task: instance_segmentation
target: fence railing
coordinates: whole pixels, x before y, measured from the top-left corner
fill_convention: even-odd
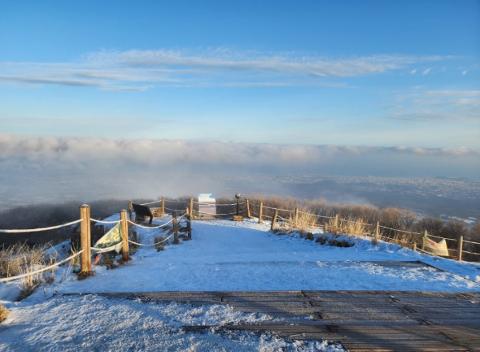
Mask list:
[[[172,209],[170,220],[160,225],[146,226],[133,221],[127,210],[120,210],[120,220],[100,220],[91,217],[90,212],[91,210],[89,205],[84,204],[80,206],[79,219],[74,220],[63,224],[40,228],[20,229],[0,229],[0,233],[12,234],[25,233],[35,233],[55,230],[75,225],[79,225],[80,249],[67,258],[47,266],[18,275],[0,278],[0,283],[18,280],[27,277],[32,277],[47,271],[51,271],[66,263],[71,261],[80,256],[80,270],[78,274],[80,278],[85,278],[93,274],[92,267],[92,254],[96,255],[101,254],[115,250],[121,243],[122,262],[127,262],[130,258],[129,253],[130,251],[129,244],[136,246],[157,247],[165,244],[173,237],[172,244],[180,244],[180,232],[187,233],[183,240],[190,240],[192,236],[191,217],[189,213],[185,211],[181,213],[175,209]],[[92,237],[91,224],[92,222],[105,225],[119,225],[121,238],[119,242],[104,248],[96,247],[92,246]],[[151,244],[140,243],[131,238],[130,234],[129,227],[138,227],[150,230],[156,230],[160,229],[168,232],[168,236]],[[186,226],[182,227],[181,224],[182,220],[186,220]],[[161,216],[169,214],[165,212]],[[156,201],[149,204],[157,203]]]
[[[480,242],[465,240],[462,235],[455,239],[430,234],[426,231],[420,232],[395,228],[383,225],[378,220],[375,224],[369,223],[365,223],[358,219],[350,219],[340,218],[339,213],[332,216],[317,214],[296,208],[292,209],[288,209],[265,205],[263,201],[258,201],[256,205],[253,205],[252,209],[248,209],[249,214],[256,214],[259,224],[268,219],[271,224],[271,230],[275,230],[276,224],[279,220],[294,229],[298,227],[299,214],[307,215],[316,219],[315,224],[312,228],[321,228],[327,232],[340,233],[345,226],[341,225],[351,223],[367,229],[361,235],[369,237],[375,242],[382,240],[395,243],[428,254],[435,255],[435,253],[428,250],[427,240],[431,238],[445,240],[448,245],[448,257],[454,258],[460,261],[465,261],[464,253],[472,257],[478,257],[480,260]],[[252,205],[252,200],[246,203]],[[288,214],[286,219],[282,214]],[[348,231],[343,234],[349,235]],[[465,249],[467,244],[469,250]],[[256,212],[251,212],[253,208]]]
[[[158,204],[163,213],[165,209],[169,210],[164,203],[178,204],[182,207],[186,207],[192,217],[204,219],[229,217],[233,215],[242,215],[248,218],[257,217],[259,223],[270,221],[271,230],[275,230],[278,224],[298,228],[300,216],[309,216],[315,219],[316,227],[330,232],[337,233],[348,227],[348,224],[357,225],[365,229],[361,235],[369,237],[375,242],[381,240],[398,244],[416,250],[433,255],[436,254],[428,250],[427,241],[432,238],[446,241],[449,255],[447,255],[460,261],[465,260],[465,253],[471,258],[480,258],[480,242],[465,240],[462,235],[456,239],[430,234],[425,230],[421,232],[387,226],[379,222],[373,223],[364,222],[358,219],[350,219],[342,218],[337,214],[328,215],[318,214],[303,210],[297,207],[293,209],[282,208],[267,204],[263,201],[253,201],[245,198],[240,201],[214,204],[217,212],[211,213],[201,212],[200,207],[201,203],[195,201],[191,198],[183,201],[163,199],[146,204]]]
[[[191,222],[195,219],[201,219],[222,218],[234,216],[252,218],[256,217],[258,222],[263,224],[265,220],[270,222],[272,232],[282,227],[299,230],[301,218],[307,216],[313,219],[311,228],[320,228],[327,232],[350,234],[344,230],[348,224],[358,225],[364,227],[361,235],[369,237],[375,244],[380,240],[392,242],[429,254],[434,255],[425,244],[429,238],[444,240],[450,244],[448,248],[449,256],[461,261],[465,260],[464,254],[480,258],[480,253],[470,248],[480,248],[480,242],[464,240],[462,236],[455,239],[429,234],[426,230],[422,233],[403,229],[399,229],[383,225],[378,222],[374,224],[366,223],[359,220],[340,218],[339,213],[332,216],[317,214],[297,208],[291,209],[280,208],[264,204],[263,200],[255,203],[248,199],[244,199],[229,203],[216,203],[215,207],[223,210],[219,213],[204,212],[200,210],[203,203],[196,202],[193,198],[181,201],[163,198],[159,200],[145,203],[141,205],[159,205],[150,208],[155,217],[167,215],[173,216],[168,222],[158,225],[148,226],[132,221],[132,202],[129,202],[128,210],[120,210],[120,220],[101,220],[90,217],[90,207],[84,204],[80,208],[80,218],[63,224],[40,228],[24,229],[0,229],[0,233],[14,234],[19,233],[34,233],[54,230],[80,224],[80,250],[69,257],[46,267],[27,273],[10,277],[0,278],[0,283],[19,279],[53,269],[80,256],[80,277],[86,277],[92,275],[92,253],[101,254],[112,250],[121,244],[122,261],[127,262],[130,258],[129,254],[130,250],[129,245],[151,247],[155,247],[165,244],[173,237],[173,244],[179,244],[180,221],[186,220],[186,225],[183,229],[187,234],[184,239],[191,240],[192,230]],[[121,241],[111,246],[104,248],[92,247],[91,228],[91,222],[108,225],[120,225]],[[129,226],[152,230],[159,229],[168,232],[166,237],[151,244],[141,243],[129,237]],[[408,237],[399,238],[397,234],[401,234]]]

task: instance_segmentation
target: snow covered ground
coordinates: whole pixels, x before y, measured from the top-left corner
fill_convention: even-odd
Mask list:
[[[194,307],[189,305],[144,303],[130,300],[105,298],[94,295],[67,297],[56,296],[46,300],[37,294],[13,309],[12,317],[0,326],[0,351],[186,351],[273,351],[343,351],[339,345],[330,345],[325,341],[292,341],[283,339],[270,334],[259,334],[243,332],[220,332],[214,329],[203,333],[188,333],[181,329],[183,325],[220,325],[245,322],[254,323],[272,319],[269,315],[235,312],[229,306],[217,305]]]
[[[353,242],[354,246],[346,248],[324,245],[295,236],[277,235],[270,232],[267,224],[259,225],[252,221],[241,223],[229,221],[194,221],[193,226],[193,240],[184,242],[180,245],[169,245],[161,253],[152,248],[141,247],[131,262],[115,270],[96,268],[96,277],[79,282],[74,278],[57,287],[57,292],[154,291],[274,290],[418,290],[441,291],[464,291],[480,289],[480,267],[469,264],[460,264],[450,260],[432,258],[395,245],[383,243],[373,247],[369,240],[346,238]],[[153,237],[159,234],[155,231],[140,229],[141,239],[144,243],[153,243]],[[434,266],[405,264],[397,265],[402,261],[408,262],[422,260]]]
[[[127,292],[188,290],[192,291],[233,290],[418,290],[460,292],[467,291],[480,291],[480,266],[427,256],[385,242],[373,247],[369,240],[347,237],[354,245],[347,248],[324,245],[293,235],[278,235],[268,232],[270,226],[249,221],[241,222],[219,221],[193,221],[193,240],[176,245],[168,245],[161,253],[150,247],[141,247],[132,257],[131,261],[113,270],[107,270],[103,267],[94,267],[96,275],[80,282],[65,269],[58,270],[56,283],[39,288],[32,296],[20,302],[13,302],[17,284],[0,284],[0,297],[11,311],[11,315],[0,327],[0,350],[11,351],[45,350],[56,351],[105,349],[118,351],[133,350],[249,351],[254,350],[271,351],[284,350],[291,351],[336,350],[335,346],[320,342],[289,341],[267,334],[209,332],[205,334],[183,332],[181,325],[210,324],[219,325],[244,321],[254,322],[272,319],[270,316],[235,312],[228,306],[194,306],[175,304],[157,304],[101,297],[96,295],[74,296],[62,296],[63,293]],[[152,243],[159,230],[139,229],[141,243]]]

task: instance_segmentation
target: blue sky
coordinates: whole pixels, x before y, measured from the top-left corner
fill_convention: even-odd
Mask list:
[[[5,1],[0,4],[0,134],[69,137],[147,138],[256,143],[385,146],[480,150],[480,1],[169,1]]]

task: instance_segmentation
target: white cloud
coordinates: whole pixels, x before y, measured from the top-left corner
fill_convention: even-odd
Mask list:
[[[431,72],[431,68],[429,68],[431,67],[427,68],[422,71],[422,75],[426,76],[427,75]]]
[[[334,79],[375,74],[401,69],[417,63],[441,61],[451,58],[447,56],[377,55],[360,57],[334,58],[288,54],[280,54],[248,52],[234,52],[224,49],[213,49],[195,53],[179,50],[159,50],[102,51],[85,55],[79,62],[53,62],[49,63],[21,62],[0,62],[0,82],[13,82],[22,84],[79,86],[121,90],[144,90],[156,85],[185,86],[202,86],[207,85],[230,86],[271,86],[328,84],[327,79]]]
[[[145,139],[68,138],[54,137],[24,137],[13,135],[0,134],[0,159],[19,158],[80,162],[86,160],[109,161],[113,162],[120,161],[148,164],[179,163],[236,165],[241,166],[264,166],[269,165],[290,167],[294,165],[303,164],[307,165],[312,164],[319,165],[338,157],[360,157],[365,155],[382,153],[403,154],[421,156],[445,156],[472,155],[479,156],[478,151],[464,147],[456,149],[412,147],[398,146],[386,147],[325,145],[294,145],[238,143],[211,141],[207,142],[198,142],[183,140]]]
[[[480,121],[480,90],[442,89],[435,90],[417,89],[410,90],[410,92],[397,96],[397,103],[391,108],[391,113],[393,117],[405,120],[439,120],[456,121],[465,120]]]

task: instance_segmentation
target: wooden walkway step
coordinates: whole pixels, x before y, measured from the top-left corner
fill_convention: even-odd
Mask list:
[[[257,324],[227,325],[215,328],[222,330],[267,331],[292,339],[325,339],[339,342],[350,351],[480,351],[480,293],[461,293],[457,294],[430,292],[388,291],[261,291],[259,292],[154,292],[132,293],[104,293],[103,296],[114,297],[133,298],[148,301],[189,303],[194,304],[227,304],[240,311],[265,313],[282,320]],[[202,331],[212,326],[185,326],[186,331]]]

